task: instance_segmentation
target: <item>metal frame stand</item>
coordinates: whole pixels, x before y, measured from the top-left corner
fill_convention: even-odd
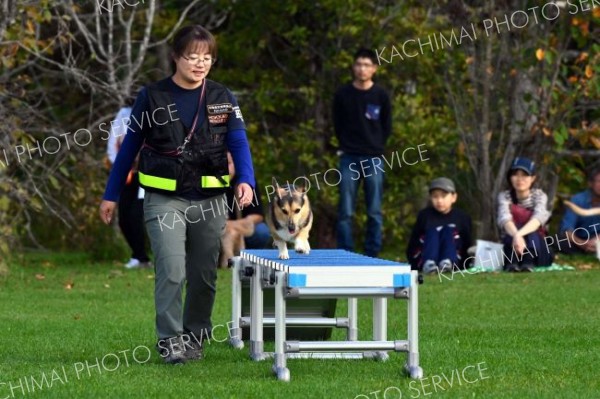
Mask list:
[[[242,258],[238,256],[232,259],[233,272],[232,281],[232,315],[229,341],[230,345],[237,349],[241,349],[244,347],[244,343],[242,339],[242,330],[240,324],[242,313],[242,285],[241,281],[242,267]]]
[[[358,340],[358,325],[357,327],[358,319],[358,303],[357,298],[348,298],[348,313],[349,327],[347,333],[347,341],[354,341]]]
[[[257,265],[253,268],[251,280],[251,315],[250,338],[250,356],[252,360],[257,361],[265,360],[267,357],[264,352],[263,329],[263,300],[262,275],[263,267]]]
[[[236,256],[233,260],[232,297],[232,323],[230,344],[237,349],[243,348],[242,325],[250,325],[250,358],[255,361],[261,361],[274,356],[272,370],[279,381],[290,381],[290,372],[287,366],[287,358],[342,358],[349,359],[372,358],[383,361],[389,360],[388,351],[407,352],[407,360],[403,368],[412,379],[422,378],[423,371],[419,364],[418,339],[418,271],[410,271],[410,287],[300,287],[292,288],[288,286],[288,275],[286,271],[261,265]],[[312,318],[286,317],[286,302],[287,298],[348,298],[348,318]],[[286,341],[286,327],[288,326],[331,326],[347,328],[347,341]],[[408,340],[387,341],[387,301],[389,297],[397,299],[408,299]],[[373,322],[372,341],[358,341],[358,301],[359,297],[373,299]],[[251,315],[249,319],[241,315],[242,304],[241,279],[251,275]],[[265,288],[275,288],[275,317],[265,319],[263,311],[263,292]],[[263,331],[264,325],[275,325],[275,350],[273,354],[264,352]]]
[[[423,377],[423,371],[419,364],[418,339],[418,275],[417,271],[411,271],[411,285],[408,289],[408,341],[409,345],[407,362],[405,366],[406,372],[414,379],[419,379]]]
[[[287,367],[286,352],[285,348],[286,340],[286,307],[285,294],[287,278],[284,271],[277,271],[275,275],[275,351],[273,367],[273,371],[279,381],[290,381],[290,372]]]

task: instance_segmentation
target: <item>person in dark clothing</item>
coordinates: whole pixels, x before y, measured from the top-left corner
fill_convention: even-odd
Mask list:
[[[471,243],[471,231],[472,225],[470,216],[453,206],[457,199],[457,195],[454,183],[450,179],[442,177],[433,180],[429,185],[430,205],[419,212],[407,247],[406,254],[412,269],[421,271],[425,273],[442,272],[449,272],[454,268],[463,269],[467,267],[467,251]]]
[[[129,246],[132,250],[132,254],[130,260],[125,264],[125,268],[129,269],[142,268],[150,268],[152,265],[146,251],[143,206],[143,199],[139,198],[140,187],[138,174],[136,172],[131,175],[131,181],[125,185],[121,193],[118,203],[119,226]]]
[[[217,57],[217,45],[214,36],[202,26],[192,25],[180,29],[174,36],[171,57],[176,69],[173,75],[145,87],[139,92],[132,111],[129,129],[111,172],[100,208],[100,217],[106,225],[111,222],[117,201],[136,156],[140,152],[138,172],[140,184],[146,191],[144,202],[144,214],[146,226],[155,258],[155,320],[158,339],[157,350],[167,364],[179,364],[203,358],[203,340],[213,332],[211,319],[216,293],[217,269],[222,233],[226,223],[226,216],[222,206],[225,202],[225,193],[230,185],[227,160],[227,150],[231,153],[236,166],[237,182],[235,192],[241,207],[249,205],[253,199],[254,171],[242,113],[231,91],[219,83],[206,78]],[[185,290],[185,302],[181,299]]]
[[[119,226],[132,252],[131,257],[125,265],[125,269],[148,268],[152,266],[146,251],[144,222],[143,211],[143,201],[144,191],[139,184],[139,179],[136,162],[134,162],[134,166],[128,176],[118,201],[118,218]],[[130,120],[132,101],[128,101],[127,106],[122,107],[117,114],[116,118],[111,124],[111,128],[107,146],[107,159],[110,168],[113,165],[126,133],[126,124],[124,121]]]
[[[338,89],[334,96],[333,115],[335,132],[339,142],[339,147],[341,180],[339,186],[340,197],[338,210],[337,239],[338,248],[354,251],[352,223],[356,205],[356,200],[359,184],[363,180],[368,220],[364,248],[366,255],[376,257],[381,249],[383,219],[381,209],[383,194],[383,174],[362,169],[363,173],[358,173],[361,162],[371,163],[383,154],[386,142],[391,133],[391,105],[389,96],[383,88],[373,82],[373,77],[377,69],[376,56],[372,50],[362,49],[355,54],[352,68],[354,80]]]

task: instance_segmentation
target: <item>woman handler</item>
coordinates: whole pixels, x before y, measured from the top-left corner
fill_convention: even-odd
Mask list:
[[[254,172],[243,119],[235,98],[225,86],[206,78],[216,59],[217,46],[212,33],[197,24],[180,29],[173,38],[172,57],[176,70],[172,76],[147,86],[140,91],[133,107],[129,129],[110,175],[100,209],[101,218],[106,224],[110,223],[118,198],[134,159],[141,148],[139,169],[140,185],[146,189],[144,201],[144,217],[155,258],[155,292],[156,326],[158,338],[157,349],[166,363],[176,364],[203,357],[202,339],[211,333],[211,317],[216,291],[216,274],[221,234],[226,222],[224,193],[229,185],[227,151],[231,152],[238,175],[236,192],[240,206],[250,205],[253,197]],[[185,302],[181,302],[184,283],[186,290]]]

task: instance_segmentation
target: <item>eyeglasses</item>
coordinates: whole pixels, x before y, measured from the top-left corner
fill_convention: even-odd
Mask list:
[[[217,60],[209,57],[205,58],[197,57],[187,57],[182,55],[181,58],[183,58],[188,64],[193,65],[197,65],[202,64],[210,66],[214,64]]]

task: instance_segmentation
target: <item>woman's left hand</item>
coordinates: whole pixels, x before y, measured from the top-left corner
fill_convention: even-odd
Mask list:
[[[238,200],[241,208],[251,204],[253,199],[253,192],[252,188],[249,184],[245,183],[240,183],[236,188]]]
[[[515,250],[518,255],[522,256],[526,249],[526,245],[525,240],[521,235],[517,234],[513,237],[513,246]]]

